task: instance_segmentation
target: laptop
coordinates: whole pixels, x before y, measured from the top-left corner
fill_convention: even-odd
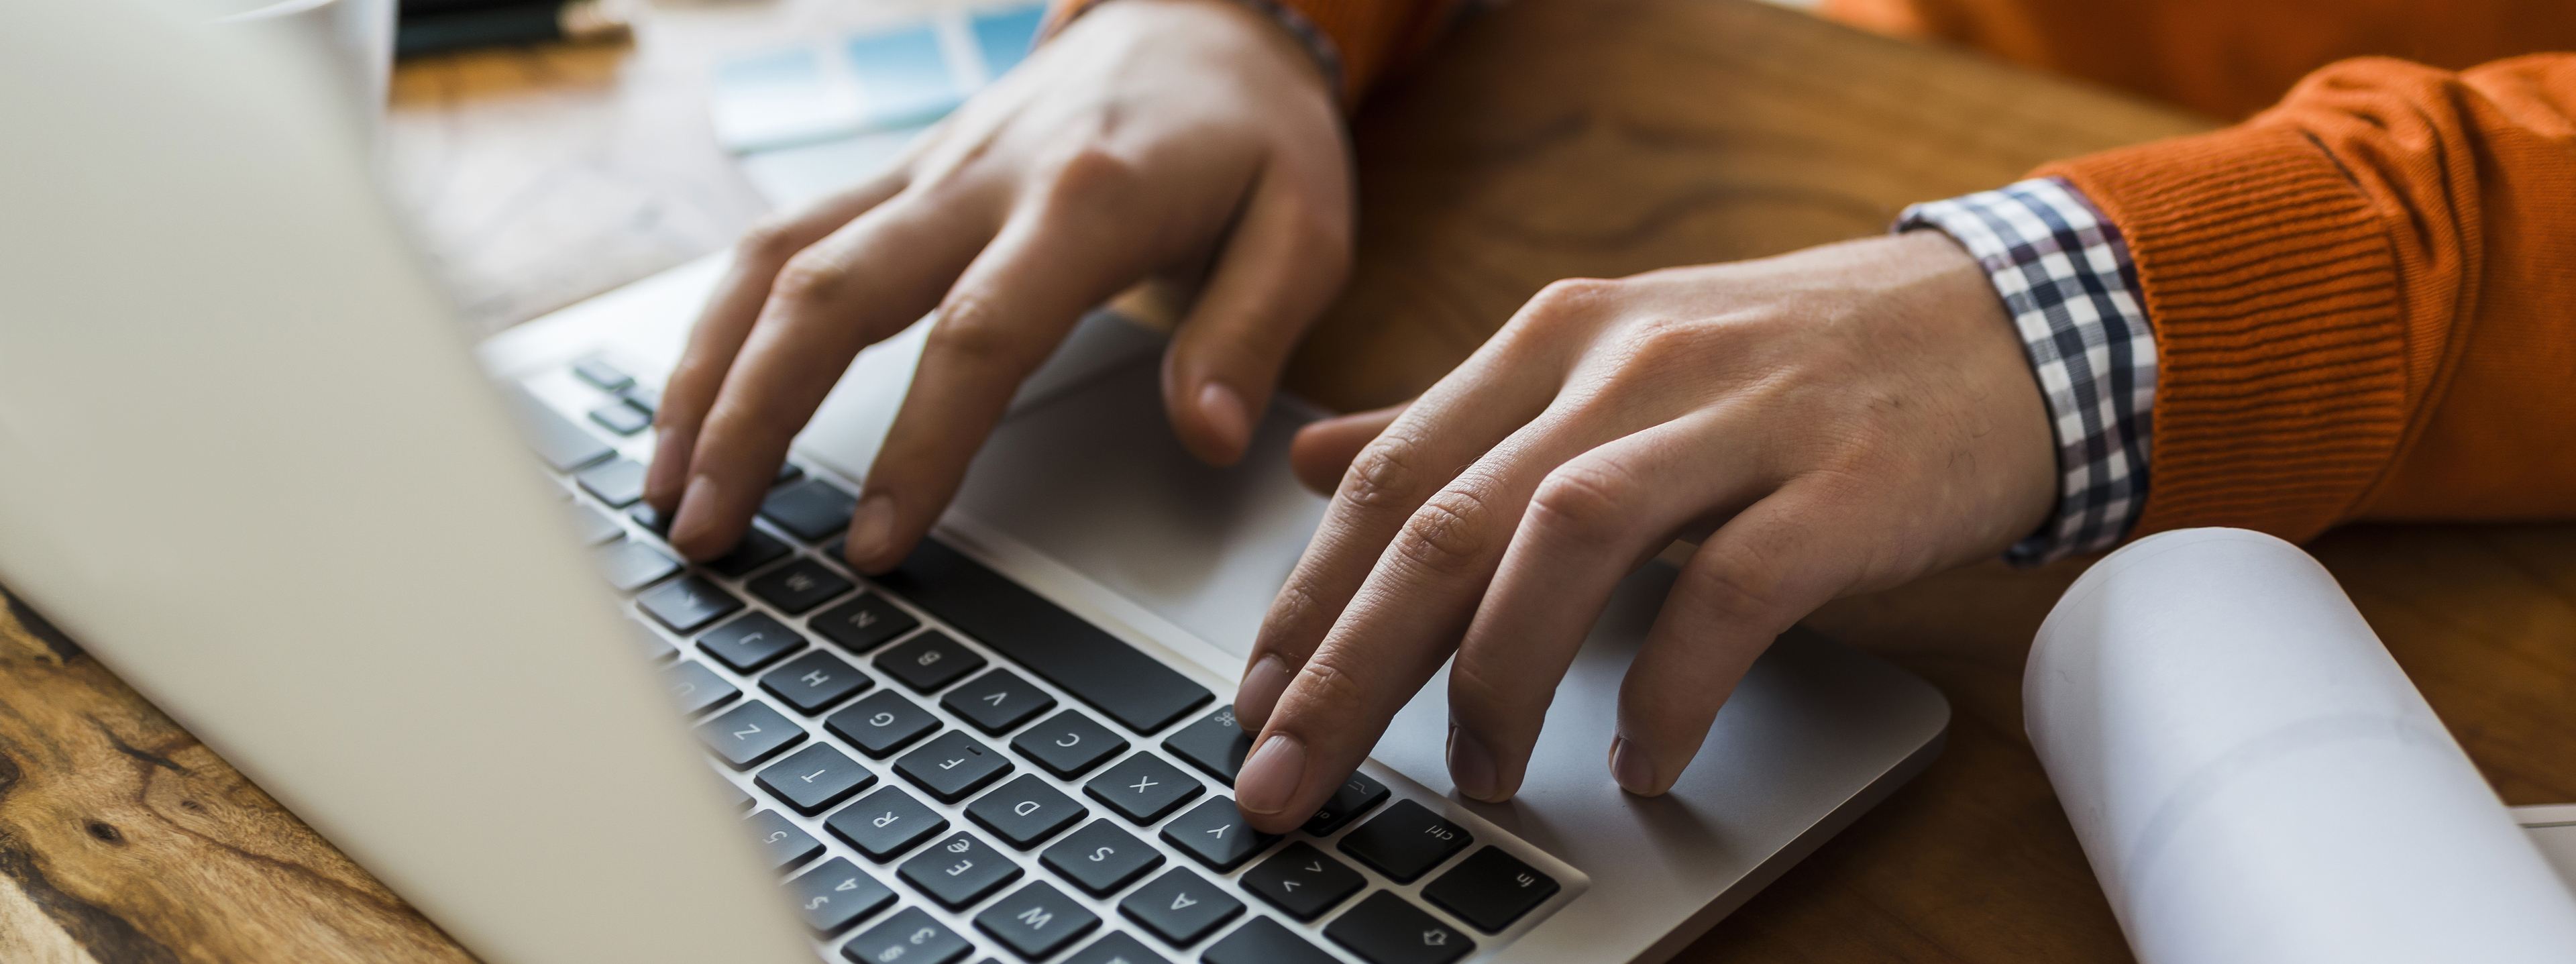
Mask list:
[[[474,953],[489,961],[1244,962],[1654,961],[1669,956],[1930,762],[1949,720],[1937,691],[1880,660],[1802,631],[1783,636],[1727,702],[1695,764],[1667,797],[1626,796],[1603,771],[1619,680],[1674,572],[1657,562],[1628,577],[1565,678],[1520,796],[1489,805],[1455,797],[1443,761],[1445,680],[1426,685],[1327,808],[1284,838],[1251,833],[1232,808],[1230,781],[1248,743],[1227,706],[1255,628],[1324,508],[1286,470],[1286,441],[1311,411],[1276,405],[1241,465],[1211,469],[1188,458],[1158,415],[1157,334],[1097,313],[1022,391],[931,540],[894,573],[869,578],[843,568],[835,542],[920,347],[917,329],[865,352],[802,435],[745,542],[709,565],[681,565],[637,500],[657,387],[723,263],[705,259],[467,346],[298,52],[183,27],[128,1],[0,7],[0,362],[0,580]]]

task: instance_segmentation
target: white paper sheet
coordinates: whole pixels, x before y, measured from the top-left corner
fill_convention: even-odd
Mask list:
[[[2243,530],[2203,529],[2160,534],[2113,553],[2085,574],[2059,602],[2036,639],[2023,684],[2026,727],[2133,949],[2148,964],[2216,962],[2576,962],[2576,903],[2323,567],[2287,542]]]

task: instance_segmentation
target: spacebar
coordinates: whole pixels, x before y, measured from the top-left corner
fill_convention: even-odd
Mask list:
[[[926,538],[902,564],[876,581],[1136,731],[1150,735],[1213,699],[1212,694],[1180,673],[935,540]]]

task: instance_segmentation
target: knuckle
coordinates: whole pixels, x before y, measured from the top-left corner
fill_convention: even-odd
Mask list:
[[[1609,541],[1620,531],[1627,515],[1623,507],[1635,502],[1632,482],[1627,474],[1605,466],[1574,462],[1550,472],[1533,495],[1531,509],[1534,523],[1557,535],[1588,544]]]
[[[1095,143],[1087,143],[1068,150],[1054,166],[1047,187],[1048,200],[1061,204],[1092,204],[1128,196],[1142,181],[1142,172],[1134,161]]]
[[[1431,572],[1454,575],[1474,569],[1486,553],[1490,540],[1485,523],[1492,514],[1487,503],[1472,492],[1452,487],[1428,501],[1407,519],[1393,548],[1411,563]]]
[[[797,254],[788,259],[778,274],[772,289],[774,297],[792,303],[817,303],[831,301],[848,285],[850,273],[847,265],[839,260],[818,255],[809,251]]]
[[[1537,320],[1561,319],[1596,307],[1613,295],[1619,283],[1611,280],[1587,278],[1569,278],[1553,282],[1542,288],[1528,303],[1530,315]]]
[[[938,310],[938,316],[928,336],[927,348],[942,355],[974,360],[996,360],[1017,357],[1027,341],[1006,322],[987,299],[975,295],[959,294],[950,297]]]
[[[1385,432],[1368,444],[1352,462],[1341,487],[1340,497],[1354,506],[1371,509],[1381,509],[1405,504],[1421,475],[1415,465],[1420,456],[1419,447],[1412,439]]]
[[[749,228],[739,240],[736,247],[738,259],[746,263],[783,264],[803,248],[801,233],[797,231],[793,222],[783,217],[772,216],[763,219]]]
[[[1363,706],[1366,690],[1357,677],[1342,665],[1344,660],[1353,658],[1347,647],[1328,644],[1309,658],[1299,672],[1300,708],[1321,710],[1338,723],[1340,718]]]

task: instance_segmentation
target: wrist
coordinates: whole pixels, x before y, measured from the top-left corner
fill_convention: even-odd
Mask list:
[[[1329,37],[1292,9],[1267,0],[1082,0],[1059,6],[1056,34],[1078,30],[1136,30],[1160,40],[1176,37],[1200,39],[1294,65],[1296,75],[1312,83],[1326,98],[1338,101],[1340,81],[1340,53]]]

